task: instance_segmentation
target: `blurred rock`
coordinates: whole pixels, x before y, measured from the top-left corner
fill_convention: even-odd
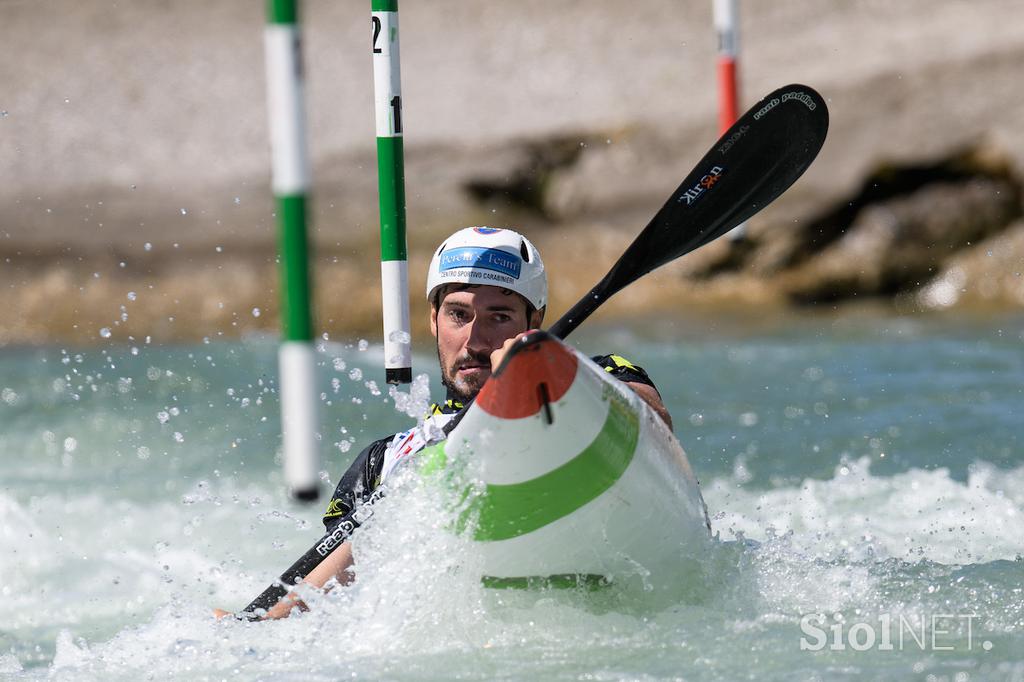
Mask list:
[[[814,217],[785,224],[754,220],[746,238],[740,242],[721,241],[690,262],[687,277],[704,282],[727,276],[752,279],[798,303],[830,303],[857,298],[888,298],[919,289],[963,252],[983,240],[1002,232],[1022,215],[1021,186],[1008,155],[991,142],[982,142],[933,161],[908,164],[885,164],[867,177],[857,192],[819,210]],[[974,264],[975,269],[1007,266],[1005,261],[989,260]],[[1016,299],[1002,295],[1003,302]]]
[[[987,178],[975,178],[963,184],[943,182],[928,185],[907,196],[892,199],[863,208],[841,237],[816,256],[806,257],[803,264],[784,275],[784,286],[795,301],[814,303],[827,302],[859,296],[891,296],[907,290],[919,288],[932,278],[948,260],[962,249],[1001,231],[1021,214],[1020,200],[1017,188],[1007,181]]]
[[[915,300],[922,306],[932,309],[943,309],[959,304],[994,306],[1024,306],[1024,221],[1018,221],[1002,233],[961,252],[949,259],[940,274],[919,291]]]

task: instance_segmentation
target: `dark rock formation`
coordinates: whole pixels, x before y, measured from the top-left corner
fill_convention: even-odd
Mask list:
[[[790,296],[798,302],[828,302],[855,296],[890,296],[921,287],[934,276],[948,259],[970,245],[1001,231],[1022,213],[1017,188],[1006,180],[976,177],[960,183],[946,181],[926,185],[910,194],[864,207],[841,236],[815,256],[805,255],[800,266],[792,269],[785,278]]]
[[[502,174],[494,177],[481,177],[465,181],[464,188],[472,199],[485,204],[498,203],[533,212],[545,218],[556,218],[557,214],[550,199],[550,187],[553,176],[560,169],[573,166],[578,160],[590,137],[590,135],[559,135],[544,139],[525,141],[511,145],[508,155],[508,166]]]
[[[774,282],[790,300],[799,303],[829,303],[857,297],[891,297],[922,288],[937,276],[955,256],[979,242],[1002,232],[1022,215],[1021,186],[1001,155],[989,148],[979,145],[934,162],[903,166],[885,165],[865,180],[859,192],[840,201],[812,219],[789,225],[773,225],[754,230],[748,239],[721,250],[691,275],[697,279],[710,279],[728,273],[744,274]]]

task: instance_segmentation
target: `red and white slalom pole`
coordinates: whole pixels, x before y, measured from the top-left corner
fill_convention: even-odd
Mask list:
[[[720,133],[727,131],[737,119],[739,114],[738,105],[739,5],[739,0],[713,0],[713,20],[718,42],[718,58],[717,67],[719,99],[719,125]],[[741,223],[729,233],[730,239],[738,241],[745,237],[747,223]]]

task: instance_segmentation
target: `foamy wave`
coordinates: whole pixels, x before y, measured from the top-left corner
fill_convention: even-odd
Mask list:
[[[151,616],[156,609],[177,602],[194,602],[213,605],[230,604],[250,597],[265,586],[272,575],[259,565],[286,567],[309,540],[295,529],[309,526],[309,521],[274,508],[274,496],[252,488],[234,490],[229,494],[219,491],[189,493],[178,503],[167,501],[147,505],[124,500],[110,501],[101,494],[36,496],[25,502],[0,493],[0,590],[9,610],[5,626],[21,633],[48,633],[90,622],[94,632],[112,632],[127,623]]]
[[[223,600],[225,606],[239,601],[234,593],[242,582],[249,598],[266,584],[253,582],[251,571],[233,572],[203,556],[210,548],[158,546],[154,551],[138,549],[119,555],[138,571],[157,575],[162,562],[176,565],[177,588],[164,584],[157,588],[159,605],[145,624],[120,629],[110,640],[94,643],[67,626],[56,635],[56,651],[51,670],[69,678],[137,679],[143,673],[192,680],[194,673],[225,675],[251,665],[250,673],[287,674],[307,680],[313,658],[326,679],[333,679],[339,671],[356,669],[368,673],[379,669],[381,656],[426,655],[476,648],[502,635],[503,625],[486,618],[485,591],[479,580],[481,565],[471,539],[450,532],[460,507],[452,502],[449,487],[430,484],[409,467],[388,480],[391,493],[374,505],[374,513],[353,536],[357,581],[325,594],[309,589],[304,596],[311,609],[283,621],[255,623],[213,620],[209,607]],[[194,508],[203,517],[202,526],[229,524],[239,511],[215,506],[216,491],[204,486],[201,493],[187,495],[183,507],[165,509],[172,528],[188,522]],[[152,590],[154,586],[138,584],[139,590]]]
[[[294,537],[296,520],[255,500],[256,490],[239,496],[243,514],[224,486],[198,485],[177,504],[159,503],[150,508],[106,506],[98,495],[74,500],[78,530],[90,523],[110,533],[107,548],[91,548],[75,540],[59,552],[55,571],[41,576],[52,585],[58,575],[72,576],[66,600],[73,607],[47,637],[56,647],[51,667],[25,671],[28,679],[219,679],[223,677],[308,679],[434,677],[438,666],[484,680],[503,660],[523,671],[534,665],[549,676],[558,665],[543,657],[555,649],[582,660],[607,654],[611,671],[622,645],[643,653],[662,646],[646,615],[632,616],[598,600],[581,607],[568,595],[486,590],[479,582],[479,561],[472,542],[449,531],[458,505],[408,469],[388,480],[391,491],[354,538],[357,581],[324,594],[312,591],[305,595],[313,610],[279,622],[214,621],[210,606],[240,606],[265,585],[268,571],[280,570],[299,554],[294,550],[266,552],[256,559],[216,561],[226,551],[211,544],[244,536],[265,540],[270,530]],[[979,462],[966,483],[953,480],[946,471],[911,471],[891,477],[872,476],[867,458],[839,467],[833,479],[762,492],[743,490],[733,478],[714,481],[705,491],[722,535],[742,535],[763,541],[757,548],[741,543],[719,543],[705,560],[709,580],[705,607],[670,609],[658,615],[669,633],[678,630],[700,641],[704,619],[718,619],[718,629],[703,645],[712,646],[729,630],[746,637],[772,631],[795,643],[797,616],[809,612],[926,613],[961,579],[954,567],[932,567],[970,553],[974,564],[1020,552],[1019,521],[1024,495],[1024,468],[1007,471]],[[997,569],[981,567],[963,577],[984,602],[969,607],[1012,624],[1018,613],[999,606],[1010,592],[980,573]],[[1,518],[47,530],[41,510],[59,508],[56,496],[24,508],[0,496]],[[83,631],[75,620],[109,601],[109,631]],[[148,597],[144,620],[125,618],[124,594]],[[82,551],[101,557],[98,571],[86,575],[73,570]],[[44,596],[32,593],[17,611],[38,611]],[[0,672],[22,665],[16,658],[0,659]],[[256,526],[254,536],[239,528],[240,515]],[[145,511],[151,523],[119,521]],[[119,587],[110,584],[115,569],[128,581]],[[961,533],[952,543],[944,530],[951,525]],[[178,536],[168,547],[151,539]]]
[[[1024,467],[1006,471],[982,461],[972,465],[967,482],[956,481],[945,467],[929,471],[915,469],[892,476],[876,476],[871,473],[869,456],[838,465],[832,480],[806,480],[799,486],[762,491],[744,489],[738,479],[716,479],[704,488],[705,499],[713,515],[713,529],[724,537],[739,536],[761,540],[773,534],[792,533],[793,548],[812,558],[833,559],[841,556],[855,559],[877,558],[924,559],[945,564],[972,563],[1014,558],[1024,552],[1024,536],[1019,532],[1024,518]]]

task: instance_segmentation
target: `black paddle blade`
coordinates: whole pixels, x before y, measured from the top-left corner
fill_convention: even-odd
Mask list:
[[[763,209],[792,185],[815,159],[825,140],[829,119],[826,103],[816,91],[805,85],[793,84],[778,89],[766,96],[738,120],[703,158],[607,274],[588,294],[550,328],[552,334],[563,338],[612,295],[645,274],[719,237]]]

